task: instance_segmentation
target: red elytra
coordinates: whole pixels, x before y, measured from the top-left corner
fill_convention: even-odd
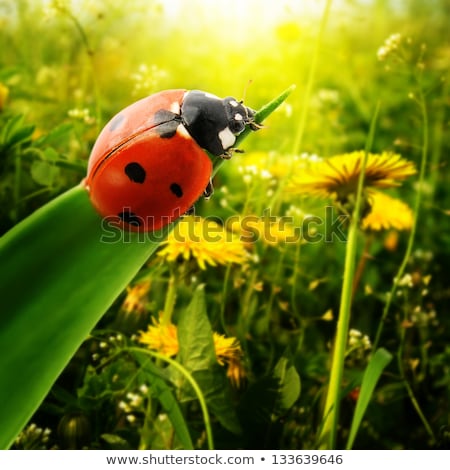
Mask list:
[[[180,107],[187,90],[167,90],[145,98],[127,107],[110,120],[100,134],[92,150],[88,165],[88,175],[85,181],[93,205],[100,214],[114,224],[133,231],[155,231],[170,223],[188,211],[199,198],[209,183],[212,171],[212,162],[206,153],[189,134],[180,122],[175,122],[176,132],[168,136],[161,132],[165,123],[154,119],[158,112],[165,111],[176,114],[180,114]]]

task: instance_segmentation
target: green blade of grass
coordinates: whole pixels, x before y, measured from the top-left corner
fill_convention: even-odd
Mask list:
[[[88,194],[82,185],[66,192],[25,219],[0,239],[0,295],[2,299],[2,309],[0,316],[0,449],[8,448],[42,401],[69,360],[107,309],[129,283],[171,229],[169,226],[151,236],[127,232],[106,230],[90,202]],[[265,118],[278,107],[290,92],[285,92],[262,109]]]
[[[0,240],[0,293],[2,300],[2,311],[0,317],[0,409],[0,448],[7,448],[38,406],[63,368],[102,315],[158,246],[157,242],[150,241],[139,243],[136,234],[126,233],[129,244],[119,240],[113,241],[112,233],[102,232],[101,219],[93,210],[87,192],[80,186],[67,192],[42,208],[13,229]]]
[[[392,359],[392,355],[388,351],[383,348],[379,348],[371,358],[365,371],[363,377],[360,391],[356,407],[354,413],[346,449],[351,449],[357,434],[360,425],[369,403],[371,399],[376,385],[383,371]]]

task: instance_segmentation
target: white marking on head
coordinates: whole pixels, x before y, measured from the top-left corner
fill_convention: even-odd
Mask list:
[[[191,137],[187,130],[183,124],[180,124],[177,128],[176,133],[181,137],[186,139],[191,138]]]
[[[180,114],[180,105],[178,101],[174,101],[174,102],[170,104],[169,110],[174,113],[176,114]]]
[[[234,119],[237,121],[242,121],[244,119],[242,115],[239,113],[237,113],[234,115]]]
[[[236,136],[232,133],[229,127],[227,127],[218,133],[218,136],[221,142],[223,149],[226,150],[232,147],[234,144],[236,140]]]
[[[240,106],[239,105],[239,103],[235,100],[233,100],[229,102],[231,106],[236,107]]]

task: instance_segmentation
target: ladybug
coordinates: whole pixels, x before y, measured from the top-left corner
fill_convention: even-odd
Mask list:
[[[158,230],[189,211],[202,194],[208,197],[212,192],[211,178],[213,166],[209,155],[225,158],[231,157],[237,137],[248,125],[253,131],[260,127],[254,120],[255,112],[232,97],[222,99],[209,93],[196,90],[173,89],[159,92],[132,104],[114,116],[100,133],[91,153],[88,164],[88,173],[85,182],[93,206],[107,220],[128,230],[145,232]]]

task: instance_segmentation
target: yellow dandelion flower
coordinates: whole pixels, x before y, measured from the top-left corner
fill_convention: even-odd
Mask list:
[[[238,359],[242,356],[242,350],[239,341],[234,337],[227,337],[218,333],[214,332],[213,337],[214,344],[217,360],[220,365],[224,365],[229,363],[230,361]]]
[[[393,229],[400,230],[410,230],[413,223],[413,213],[409,206],[400,200],[385,194],[377,191],[369,192],[370,213],[362,220],[362,228],[365,230],[372,230],[376,231]]]
[[[9,88],[2,83],[0,81],[0,111],[4,111],[3,110],[6,106],[9,94]]]
[[[259,151],[245,153],[240,160],[240,164],[238,168],[242,173],[250,173],[255,176],[259,175],[264,178],[265,175],[270,175],[270,177],[280,179],[290,174],[295,163],[296,163],[291,156],[284,155]]]
[[[299,194],[310,194],[322,197],[331,197],[340,201],[346,201],[351,194],[356,194],[362,161],[364,157],[364,151],[357,151],[339,155],[313,163],[307,168],[302,170],[292,178],[289,190]],[[416,173],[414,164],[398,155],[390,152],[383,152],[379,154],[368,154],[365,171],[365,187],[386,188],[398,186],[400,181]]]
[[[169,357],[174,356],[179,352],[179,345],[177,331],[177,326],[171,323],[167,324],[161,324],[159,320],[153,317],[152,324],[148,326],[147,331],[141,331],[138,338],[139,342],[145,345],[150,349],[158,352]],[[216,332],[213,332],[213,339],[217,362],[222,366],[227,365],[236,369],[243,354],[239,341],[234,337],[227,337]],[[238,374],[242,378],[244,373],[233,369],[233,377],[238,381]]]
[[[136,284],[132,287],[127,287],[127,294],[125,299],[122,305],[122,309],[127,312],[137,311],[141,312],[146,310],[146,304],[147,296],[149,292],[151,283],[149,279]]]
[[[390,230],[387,234],[384,240],[383,245],[386,250],[391,252],[396,251],[399,241],[399,235],[398,231],[394,230]]]
[[[248,246],[260,240],[265,244],[273,246],[283,243],[289,243],[297,240],[295,229],[292,224],[287,218],[271,216],[265,217],[259,217],[255,215],[249,215],[238,218],[233,218],[228,224],[228,229],[237,234],[242,242]]]
[[[235,388],[240,388],[244,381],[246,377],[246,372],[241,360],[239,358],[235,358],[230,360],[228,364],[227,372],[227,376],[231,383]]]
[[[166,324],[162,324],[153,316],[152,322],[153,324],[148,326],[147,331],[141,331],[138,340],[141,343],[146,345],[150,349],[158,352],[169,357],[174,356],[178,353],[179,347],[177,332],[177,328],[173,323]]]
[[[236,237],[231,234],[222,226],[210,219],[204,219],[200,217],[189,216],[180,221],[168,237],[166,241],[162,243],[163,249],[157,253],[159,256],[170,262],[181,259],[187,261],[192,259],[196,261],[199,267],[204,270],[208,265],[212,266],[223,265],[230,263],[234,263],[241,264],[245,262],[248,256],[243,243]]]

